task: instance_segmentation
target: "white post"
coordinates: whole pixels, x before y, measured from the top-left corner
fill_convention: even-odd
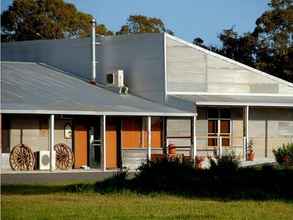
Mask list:
[[[243,140],[243,159],[245,162],[246,158],[246,151],[247,147],[246,138],[244,135]]]
[[[106,166],[106,115],[102,115],[101,117],[100,124],[101,140],[101,166],[102,166],[101,168],[105,171],[107,167]]]
[[[150,160],[151,160],[151,116],[148,116],[147,119],[147,128],[148,142],[147,155],[147,159]]]
[[[96,82],[96,29],[95,31],[96,27],[96,21],[94,17],[91,22],[92,26],[92,33],[91,37],[92,43],[91,41],[92,47],[91,46],[92,51],[91,51],[92,53],[92,81],[93,83]]]
[[[197,113],[194,114],[196,115],[192,117],[192,139],[191,154],[193,160],[195,159],[197,152],[197,146],[196,131],[196,125]]]
[[[55,160],[56,159],[52,157],[55,156],[53,152],[54,152],[55,138],[54,132],[55,128],[54,129],[55,122],[55,118],[53,114],[51,116],[50,114],[49,127],[49,132],[50,136],[49,141],[50,147],[49,151],[50,149],[50,171],[53,171],[55,168],[55,164],[53,164]]]
[[[243,153],[246,161],[247,148],[249,143],[249,106],[245,106],[244,109],[244,130],[245,128],[244,132],[245,142],[244,152]]]
[[[219,157],[222,158],[223,154],[222,140],[222,138],[220,135],[218,139],[219,143]]]

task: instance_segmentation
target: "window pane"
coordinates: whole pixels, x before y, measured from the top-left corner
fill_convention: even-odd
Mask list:
[[[230,120],[221,120],[220,123],[221,121],[220,126],[220,133],[230,133]]]
[[[208,133],[217,133],[218,131],[218,121],[216,120],[209,120],[208,123]]]

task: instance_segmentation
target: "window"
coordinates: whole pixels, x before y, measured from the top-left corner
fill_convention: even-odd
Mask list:
[[[219,109],[221,110],[215,109],[210,109],[208,112],[208,146],[218,146],[218,137],[222,137],[222,146],[230,146],[231,126],[230,115],[230,111],[227,109]]]

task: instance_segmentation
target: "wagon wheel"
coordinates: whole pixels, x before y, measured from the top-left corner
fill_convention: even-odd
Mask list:
[[[23,144],[19,144],[19,145],[14,146],[10,154],[9,160],[11,168],[14,170],[19,170],[17,171],[26,170],[33,170],[35,162],[35,158],[33,152],[30,147],[27,146]]]
[[[62,170],[64,170],[72,168],[74,161],[74,159],[73,154],[71,150],[66,144],[61,143],[54,145],[54,149],[56,152],[56,167]]]

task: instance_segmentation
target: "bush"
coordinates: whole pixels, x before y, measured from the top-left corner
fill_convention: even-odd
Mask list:
[[[194,167],[193,161],[176,158],[169,158],[165,158],[159,159],[145,163],[138,168],[138,172],[135,178],[135,185],[142,190],[172,190],[188,187],[190,180],[195,174],[196,171]]]
[[[234,154],[230,154],[232,155],[226,155],[216,160],[212,159],[210,159],[210,170],[216,173],[225,174],[225,173],[229,174],[237,171],[239,167],[239,163],[240,163],[236,158]]]
[[[287,145],[283,144],[281,148],[280,146],[277,150],[273,150],[274,155],[277,162],[281,165],[289,165],[293,164],[293,143],[288,143]]]

